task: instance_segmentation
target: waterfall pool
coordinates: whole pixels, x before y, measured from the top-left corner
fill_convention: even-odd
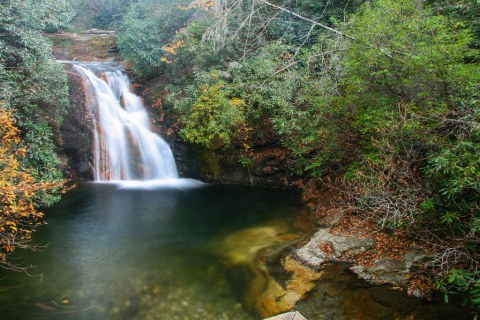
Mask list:
[[[39,252],[16,251],[19,264],[36,266],[28,271],[32,276],[0,269],[0,319],[166,319],[171,320],[216,319],[260,319],[258,312],[249,309],[245,302],[257,298],[244,296],[253,281],[254,261],[267,251],[270,255],[260,258],[274,265],[283,250],[309,232],[305,226],[310,224],[300,205],[296,194],[278,190],[206,185],[195,188],[122,188],[114,184],[83,183],[66,195],[61,202],[46,212],[47,225],[40,228],[35,235],[35,242],[47,245]],[[413,319],[461,319],[466,315],[440,303],[426,305],[387,288],[370,287],[346,272],[344,266],[334,265],[327,268],[326,276],[318,282],[312,296],[297,306],[310,319],[406,319],[407,315],[417,315]],[[275,270],[274,275],[279,281],[287,275]]]

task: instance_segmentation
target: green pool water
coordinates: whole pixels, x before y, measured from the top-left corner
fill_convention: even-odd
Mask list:
[[[87,183],[68,193],[61,202],[46,212],[47,225],[40,228],[35,235],[35,241],[46,246],[41,252],[17,252],[18,263],[36,266],[28,271],[33,277],[2,270],[0,285],[0,319],[249,319],[253,318],[242,306],[240,300],[242,285],[248,275],[240,269],[227,267],[220,244],[227,235],[256,225],[279,221],[291,222],[300,209],[297,195],[279,191],[219,186],[205,186],[183,190],[175,189],[120,189],[114,185]]]
[[[251,262],[262,248],[277,247],[273,257],[306,234],[298,219],[305,212],[299,202],[298,194],[278,190],[206,185],[196,188],[178,189],[172,188],[122,189],[115,185],[84,183],[66,195],[60,203],[46,211],[47,225],[40,228],[35,235],[35,242],[46,246],[40,252],[17,251],[15,257],[23,266],[34,265],[29,271],[30,275],[0,270],[0,319],[166,319],[170,320],[211,319],[260,319],[255,310],[247,310],[245,304],[245,292],[253,278]],[[441,304],[425,304],[383,288],[372,288],[357,280],[340,265],[327,267],[326,278],[320,280],[311,297],[299,303],[298,308],[310,319],[395,319],[396,315],[418,314],[414,319],[438,319],[447,314]],[[449,317],[463,318],[467,313],[459,313],[453,309]],[[386,302],[378,301],[389,294],[395,296]],[[280,278],[287,276],[275,271],[273,275]],[[275,265],[277,257],[267,261],[271,265]]]

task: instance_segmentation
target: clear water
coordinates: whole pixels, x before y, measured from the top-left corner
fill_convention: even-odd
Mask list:
[[[227,260],[229,247],[224,245],[226,237],[238,231],[260,225],[273,227],[292,222],[300,210],[296,195],[279,191],[218,186],[206,186],[192,189],[156,188],[144,189],[120,188],[116,185],[87,183],[66,195],[59,204],[47,211],[46,218],[49,223],[38,231],[34,240],[49,246],[40,252],[17,254],[23,265],[36,265],[30,271],[35,277],[0,271],[0,319],[7,319],[241,319],[255,318],[241,306],[241,295],[244,284],[248,279],[248,268],[232,267]],[[249,246],[241,240],[236,246]]]
[[[282,250],[298,240],[311,221],[299,219],[304,216],[296,194],[274,190],[205,185],[194,188],[149,184],[145,189],[134,185],[86,183],[67,194],[61,202],[47,211],[46,218],[49,223],[37,232],[35,241],[49,245],[41,252],[17,252],[18,263],[36,265],[29,271],[33,276],[0,270],[0,319],[83,319],[90,320],[103,319],[228,320],[251,320],[260,318],[255,310],[246,310],[245,306],[257,297],[246,296],[246,292],[260,294],[266,279],[276,278],[281,283],[289,277],[279,267],[278,259]],[[298,303],[296,307],[310,320],[365,319],[473,319],[472,313],[455,305],[441,303],[421,302],[397,291],[381,287],[372,287],[356,278],[346,270],[346,265],[334,264],[326,267],[324,275],[308,298]],[[270,274],[264,269],[265,263],[270,265]]]

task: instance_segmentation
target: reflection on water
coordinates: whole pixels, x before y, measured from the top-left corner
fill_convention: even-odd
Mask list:
[[[296,195],[276,190],[254,189],[208,185],[189,189],[152,187],[136,189],[131,186],[125,189],[113,184],[90,184],[83,185],[70,193],[57,205],[47,212],[48,225],[41,228],[35,237],[36,241],[49,246],[43,252],[16,252],[23,265],[36,265],[30,273],[40,275],[36,277],[0,270],[0,316],[1,320],[16,319],[155,319],[176,320],[211,319],[252,320],[286,311],[294,306],[311,320],[330,319],[470,319],[470,312],[450,305],[422,303],[390,289],[369,286],[345,271],[345,265],[335,264],[318,273],[303,267],[288,255],[288,246],[301,239],[307,224],[298,219],[301,211]],[[304,300],[300,300],[312,289],[310,296]]]

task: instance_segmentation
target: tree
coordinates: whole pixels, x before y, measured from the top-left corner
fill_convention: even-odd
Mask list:
[[[16,270],[27,270],[11,262],[7,258],[16,248],[31,249],[37,248],[31,242],[31,237],[36,228],[43,224],[43,214],[38,210],[39,206],[46,204],[44,194],[61,193],[63,181],[57,181],[37,182],[30,169],[22,165],[22,158],[26,156],[27,152],[25,148],[21,146],[20,132],[16,126],[11,112],[0,106],[0,193],[0,267]]]
[[[183,10],[167,1],[160,1],[146,0],[133,5],[123,19],[122,23],[120,24],[117,42],[120,49],[122,57],[129,62],[131,66],[137,74],[150,75],[159,72],[165,65],[165,61],[161,60],[166,51],[162,48],[170,44],[177,31],[181,29],[191,16],[191,12]],[[182,0],[178,5],[185,3]]]
[[[37,210],[42,206],[50,205],[59,200],[63,179],[62,174],[58,167],[59,161],[56,156],[52,130],[61,124],[63,113],[68,102],[68,90],[66,73],[61,64],[55,61],[51,52],[51,43],[43,33],[56,31],[67,26],[73,14],[65,0],[8,0],[0,3],[0,83],[0,109],[1,126],[0,131],[2,139],[0,162],[1,199],[0,208],[0,226],[1,266],[18,270],[23,270],[8,261],[7,256],[16,248],[34,248],[30,242],[31,233],[41,224],[42,214]]]
[[[69,0],[71,6],[75,12],[75,16],[72,22],[72,26],[74,30],[82,30],[94,28],[107,29],[116,29],[123,18],[133,4],[139,2],[136,0]]]

